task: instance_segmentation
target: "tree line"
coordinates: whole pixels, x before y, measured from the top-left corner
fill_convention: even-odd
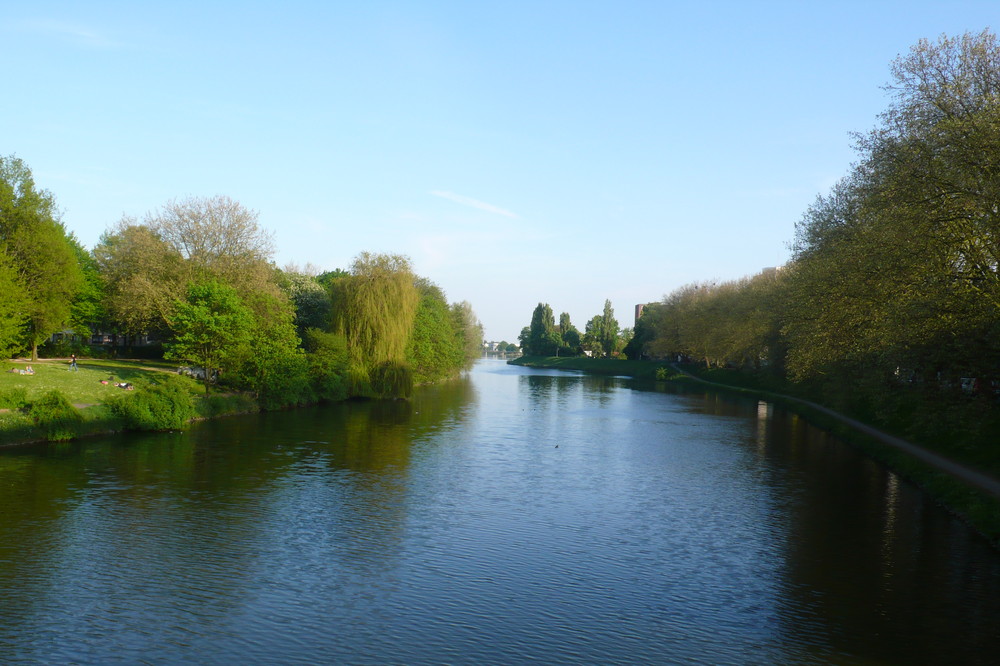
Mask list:
[[[708,365],[752,368],[811,388],[828,399],[867,401],[878,411],[902,392],[923,394],[927,405],[964,392],[994,400],[1000,373],[1000,47],[993,32],[921,40],[891,64],[890,102],[874,129],[854,136],[858,159],[845,177],[806,211],[796,228],[791,261],[784,268],[729,282],[688,284],[647,307],[637,324],[630,352],[635,356],[670,357],[680,354]]]
[[[606,357],[613,357],[621,355],[632,338],[632,328],[620,328],[610,300],[606,300],[602,312],[588,320],[583,334],[573,325],[569,314],[565,312],[560,314],[559,323],[556,324],[553,311],[549,303],[539,303],[533,311],[530,325],[523,328],[519,336],[519,340],[523,353],[530,356],[571,356],[594,355]]]
[[[7,357],[28,352],[36,360],[40,352],[92,353],[83,342],[60,347],[49,340],[55,333],[68,332],[85,339],[100,332],[114,337],[112,348],[147,337],[160,341],[164,358],[194,364],[207,389],[214,380],[254,394],[262,407],[270,408],[352,396],[393,397],[407,396],[415,383],[431,382],[466,369],[478,355],[483,331],[469,303],[449,303],[440,287],[414,273],[408,257],[361,252],[347,270],[281,269],[274,264],[274,237],[259,225],[258,213],[225,196],[174,200],[141,219],[125,216],[106,231],[90,252],[62,224],[52,193],[36,187],[30,169],[18,157],[0,157],[0,353]]]

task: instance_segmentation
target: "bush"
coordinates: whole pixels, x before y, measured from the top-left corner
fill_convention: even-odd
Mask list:
[[[285,353],[267,359],[262,365],[261,372],[257,385],[257,398],[261,408],[268,410],[273,410],[313,402],[317,399],[312,388],[309,373],[308,362],[304,354],[300,353]]]
[[[83,419],[80,413],[60,391],[53,390],[46,393],[30,405],[29,414],[38,429],[43,432],[48,441],[64,441],[72,439],[80,433]]]
[[[90,347],[82,341],[64,339],[54,342],[50,340],[46,342],[38,347],[38,354],[39,358],[66,358],[73,354],[81,357],[90,355]]]
[[[14,387],[0,392],[0,409],[19,409],[27,406],[27,389],[23,387]]]
[[[308,351],[309,373],[310,381],[317,398],[322,400],[335,401],[345,400],[348,396],[348,370],[349,358],[345,336],[325,332],[312,328],[306,331],[306,344]]]
[[[105,353],[125,358],[158,360],[164,358],[164,348],[163,343],[157,342],[141,345],[127,345],[123,347],[118,347],[116,354],[112,347],[108,346],[104,347]]]
[[[112,413],[122,419],[126,428],[138,430],[176,430],[185,428],[190,420],[196,415],[194,402],[183,380],[167,376],[158,384],[136,390],[132,393],[114,396],[107,404]]]
[[[198,415],[206,418],[210,418],[225,415],[255,412],[259,410],[259,406],[249,394],[239,393],[233,394],[211,394],[198,401],[197,406]]]
[[[49,340],[38,348],[38,354],[40,358],[66,358],[73,354],[80,358],[106,359],[119,357],[141,359],[162,359],[164,350],[162,343],[158,342],[141,345],[133,345],[115,346],[108,344],[90,344],[80,340],[72,340],[65,339],[55,342]]]

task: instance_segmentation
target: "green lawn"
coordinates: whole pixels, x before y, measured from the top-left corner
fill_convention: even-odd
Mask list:
[[[213,391],[210,397],[205,397],[202,383],[187,377],[179,377],[176,373],[177,364],[163,361],[84,359],[78,362],[78,371],[71,371],[66,359],[42,359],[36,362],[16,361],[0,361],[0,412],[0,446],[53,438],[31,411],[19,407],[24,404],[32,405],[50,391],[59,391],[76,409],[80,417],[69,436],[83,436],[116,431],[130,426],[104,404],[114,396],[133,395],[138,397],[143,390],[168,378],[176,378],[192,395],[197,416],[208,417],[251,411],[256,408],[253,398],[244,394]],[[132,384],[136,392],[127,391],[113,384],[125,382]],[[30,365],[34,371],[34,375],[24,375],[10,370],[24,370]]]
[[[51,390],[59,390],[76,406],[90,406],[99,404],[123,390],[114,386],[115,382],[128,382],[138,388],[149,384],[165,373],[175,373],[176,364],[160,361],[130,361],[95,359],[83,359],[78,362],[78,371],[70,371],[66,360],[41,359],[36,362],[8,361],[0,364],[0,391],[23,387],[27,392],[29,401]],[[12,374],[11,369],[23,370],[29,365],[35,370],[35,375]],[[199,384],[191,379],[192,393],[199,392]],[[102,384],[100,380],[108,380],[109,384]]]

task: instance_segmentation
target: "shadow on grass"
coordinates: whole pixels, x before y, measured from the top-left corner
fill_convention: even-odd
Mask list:
[[[79,368],[103,373],[107,372],[106,378],[112,381],[124,381],[129,382],[140,379],[154,381],[157,374],[171,375],[170,371],[166,369],[162,370],[153,370],[135,365],[131,366],[109,361],[108,362],[96,361],[87,361],[79,364]]]

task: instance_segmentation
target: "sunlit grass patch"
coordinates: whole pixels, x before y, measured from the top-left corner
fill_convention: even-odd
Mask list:
[[[256,411],[260,406],[251,394],[226,392],[216,388],[207,396],[200,381],[176,374],[176,364],[168,361],[90,359],[78,360],[78,370],[71,370],[66,359],[43,359],[36,362],[16,361],[0,361],[0,445],[41,440],[59,440],[130,429],[148,430],[181,429],[191,418],[206,418]],[[10,370],[25,370],[29,365],[35,372],[31,375],[16,373]],[[114,385],[129,383],[135,390],[125,390]],[[66,400],[56,404],[54,392]],[[46,416],[47,404],[51,413]],[[73,411],[66,410],[67,403]]]
[[[4,372],[0,373],[0,393],[13,389],[25,389],[29,402],[53,390],[58,390],[73,404],[79,406],[101,404],[123,391],[114,383],[130,383],[137,388],[157,383],[172,366],[163,362],[100,360],[85,359],[78,362],[78,370],[72,371],[65,360],[43,360],[35,362],[6,362],[0,367]],[[34,370],[34,375],[13,374],[10,369],[23,370],[29,366]],[[198,392],[198,384],[192,380],[184,378],[193,393]]]

